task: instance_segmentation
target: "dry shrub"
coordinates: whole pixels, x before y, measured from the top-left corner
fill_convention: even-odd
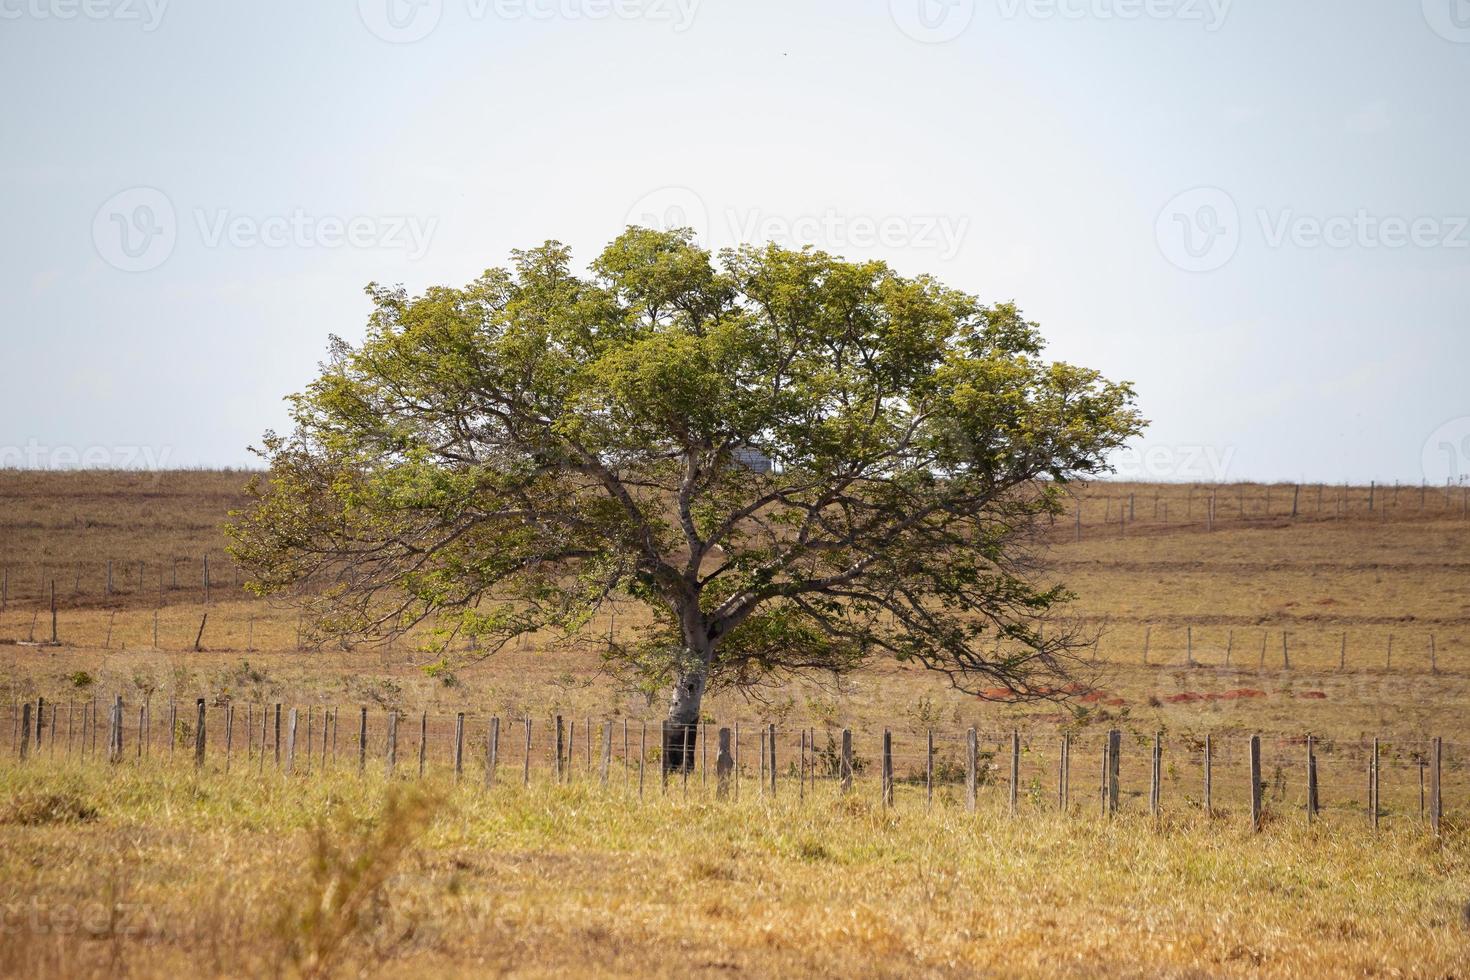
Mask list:
[[[376,932],[384,922],[388,906],[386,887],[395,869],[429,825],[443,797],[422,787],[393,787],[387,792],[381,812],[367,820],[342,812],[322,817],[314,828],[307,883],[297,902],[285,910],[279,923],[287,956],[303,977],[329,976],[339,967],[353,937]]]

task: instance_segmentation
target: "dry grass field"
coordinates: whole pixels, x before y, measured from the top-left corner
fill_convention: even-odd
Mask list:
[[[741,725],[739,801],[716,801],[705,772],[664,787],[650,770],[639,800],[637,763],[654,761],[661,699],[600,670],[596,643],[544,638],[430,678],[420,668],[430,635],[391,648],[342,649],[299,636],[296,613],[243,596],[224,552],[220,526],[247,475],[239,472],[0,473],[0,974],[366,972],[524,975],[969,975],[1030,974],[1461,976],[1470,971],[1470,524],[1463,489],[1095,484],[1057,521],[1047,557],[1056,576],[1078,593],[1075,612],[1102,630],[1085,700],[1017,705],[959,694],[935,676],[886,665],[838,682],[811,678],[748,694],[721,692],[706,702],[712,725]],[[261,751],[261,713],[283,703],[322,739],[322,716],[334,718],[329,744],[285,774]],[[124,762],[82,756],[82,719],[121,694],[126,704]],[[1430,736],[1443,736],[1446,823],[1438,839],[1420,818],[1421,765]],[[1123,730],[1126,741],[1122,812],[1100,819],[1097,784],[1103,732]],[[45,697],[56,726],[42,752],[22,765],[17,758],[19,703]],[[864,764],[851,797],[839,794],[827,768],[831,734],[845,726]],[[1244,756],[1247,735],[1264,735],[1265,831],[1252,834]],[[963,808],[961,733],[979,729],[983,770],[978,814]],[[1304,811],[1304,735],[1317,737],[1324,812],[1309,826]],[[758,728],[774,724],[781,781],[775,797],[759,792]],[[897,781],[894,807],[884,809],[875,783],[879,732],[891,730]],[[550,718],[574,723],[570,772],[552,779]],[[1370,829],[1364,802],[1370,744],[1380,738],[1379,829]],[[1148,813],[1149,743],[1165,734],[1161,815]],[[480,776],[490,718],[503,719],[500,775],[494,787]],[[457,786],[450,761],[456,713],[465,712],[470,772]],[[191,723],[197,697],[210,710],[208,756],[195,772]],[[1072,740],[1070,808],[1057,814],[1057,766],[1064,733]],[[1214,811],[1200,806],[1203,736],[1214,739]],[[384,778],[388,712],[401,713],[398,773]],[[1018,813],[1009,813],[1009,732],[1020,731]],[[359,707],[370,711],[367,775],[359,777],[355,743]],[[597,779],[600,726],[612,724],[612,778]],[[535,719],[530,786],[522,786],[523,718]],[[933,803],[925,786],[926,737],[936,737]],[[596,630],[617,630],[638,614],[631,607],[601,618]],[[227,773],[221,728],[234,707]],[[59,646],[49,640],[54,581]]]

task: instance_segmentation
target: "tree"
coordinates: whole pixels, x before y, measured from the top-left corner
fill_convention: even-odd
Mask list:
[[[967,691],[998,684],[1027,697],[1045,693],[1083,639],[1074,628],[1041,628],[1070,596],[1061,585],[1044,583],[1033,545],[1040,524],[1060,511],[1073,481],[1105,471],[1107,454],[1142,428],[1130,385],[1108,382],[1093,370],[1043,360],[1040,332],[1010,303],[987,306],[928,277],[903,278],[881,262],[847,262],[819,251],[747,246],[712,256],[687,233],[628,228],[578,277],[562,244],[513,252],[513,269],[491,269],[464,288],[367,288],[374,306],[362,344],[334,340],[318,379],[291,400],[294,432],[267,435],[261,452],[271,467],[230,529],[233,552],[260,593],[302,595],[324,635],[384,638],[426,623],[442,643],[471,636],[481,657],[524,633],[551,628],[577,638],[606,601],[637,601],[651,617],[604,643],[609,661],[671,691],[666,766],[689,764],[702,700],[710,684],[749,685],[790,671],[850,671],[881,655],[943,671]]]

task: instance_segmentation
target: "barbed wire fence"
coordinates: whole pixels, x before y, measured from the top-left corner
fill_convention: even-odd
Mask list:
[[[1108,819],[1123,811],[1161,819],[1191,814],[1221,821],[1243,821],[1256,831],[1283,820],[1411,824],[1437,836],[1445,826],[1447,802],[1470,792],[1470,744],[1417,735],[1340,738],[1317,734],[1267,736],[1234,732],[1184,736],[1116,729],[1059,733],[995,729],[866,731],[752,721],[684,726],[633,718],[508,717],[470,710],[449,713],[308,703],[127,699],[119,694],[56,702],[43,699],[6,705],[13,766],[82,765],[192,771],[233,778],[444,780],[486,791],[579,785],[632,802],[671,797],[706,801],[756,799],[803,805],[855,794],[897,811],[945,806],[1022,815],[1049,812]]]

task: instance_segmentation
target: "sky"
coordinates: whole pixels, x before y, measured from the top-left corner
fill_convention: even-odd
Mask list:
[[[883,258],[904,274],[930,273],[987,301],[1015,300],[1049,338],[1049,354],[1135,383],[1148,434],[1115,460],[1121,477],[1168,480],[1439,483],[1470,470],[1470,0],[431,0],[215,3],[180,0],[0,0],[0,275],[5,384],[0,385],[0,466],[244,466],[264,430],[286,426],[285,396],[312,380],[330,334],[360,338],[368,311],[365,284],[463,285],[519,248],[560,239],[585,263],[628,224],[691,224],[712,248],[748,241],[811,244],[852,259]]]

